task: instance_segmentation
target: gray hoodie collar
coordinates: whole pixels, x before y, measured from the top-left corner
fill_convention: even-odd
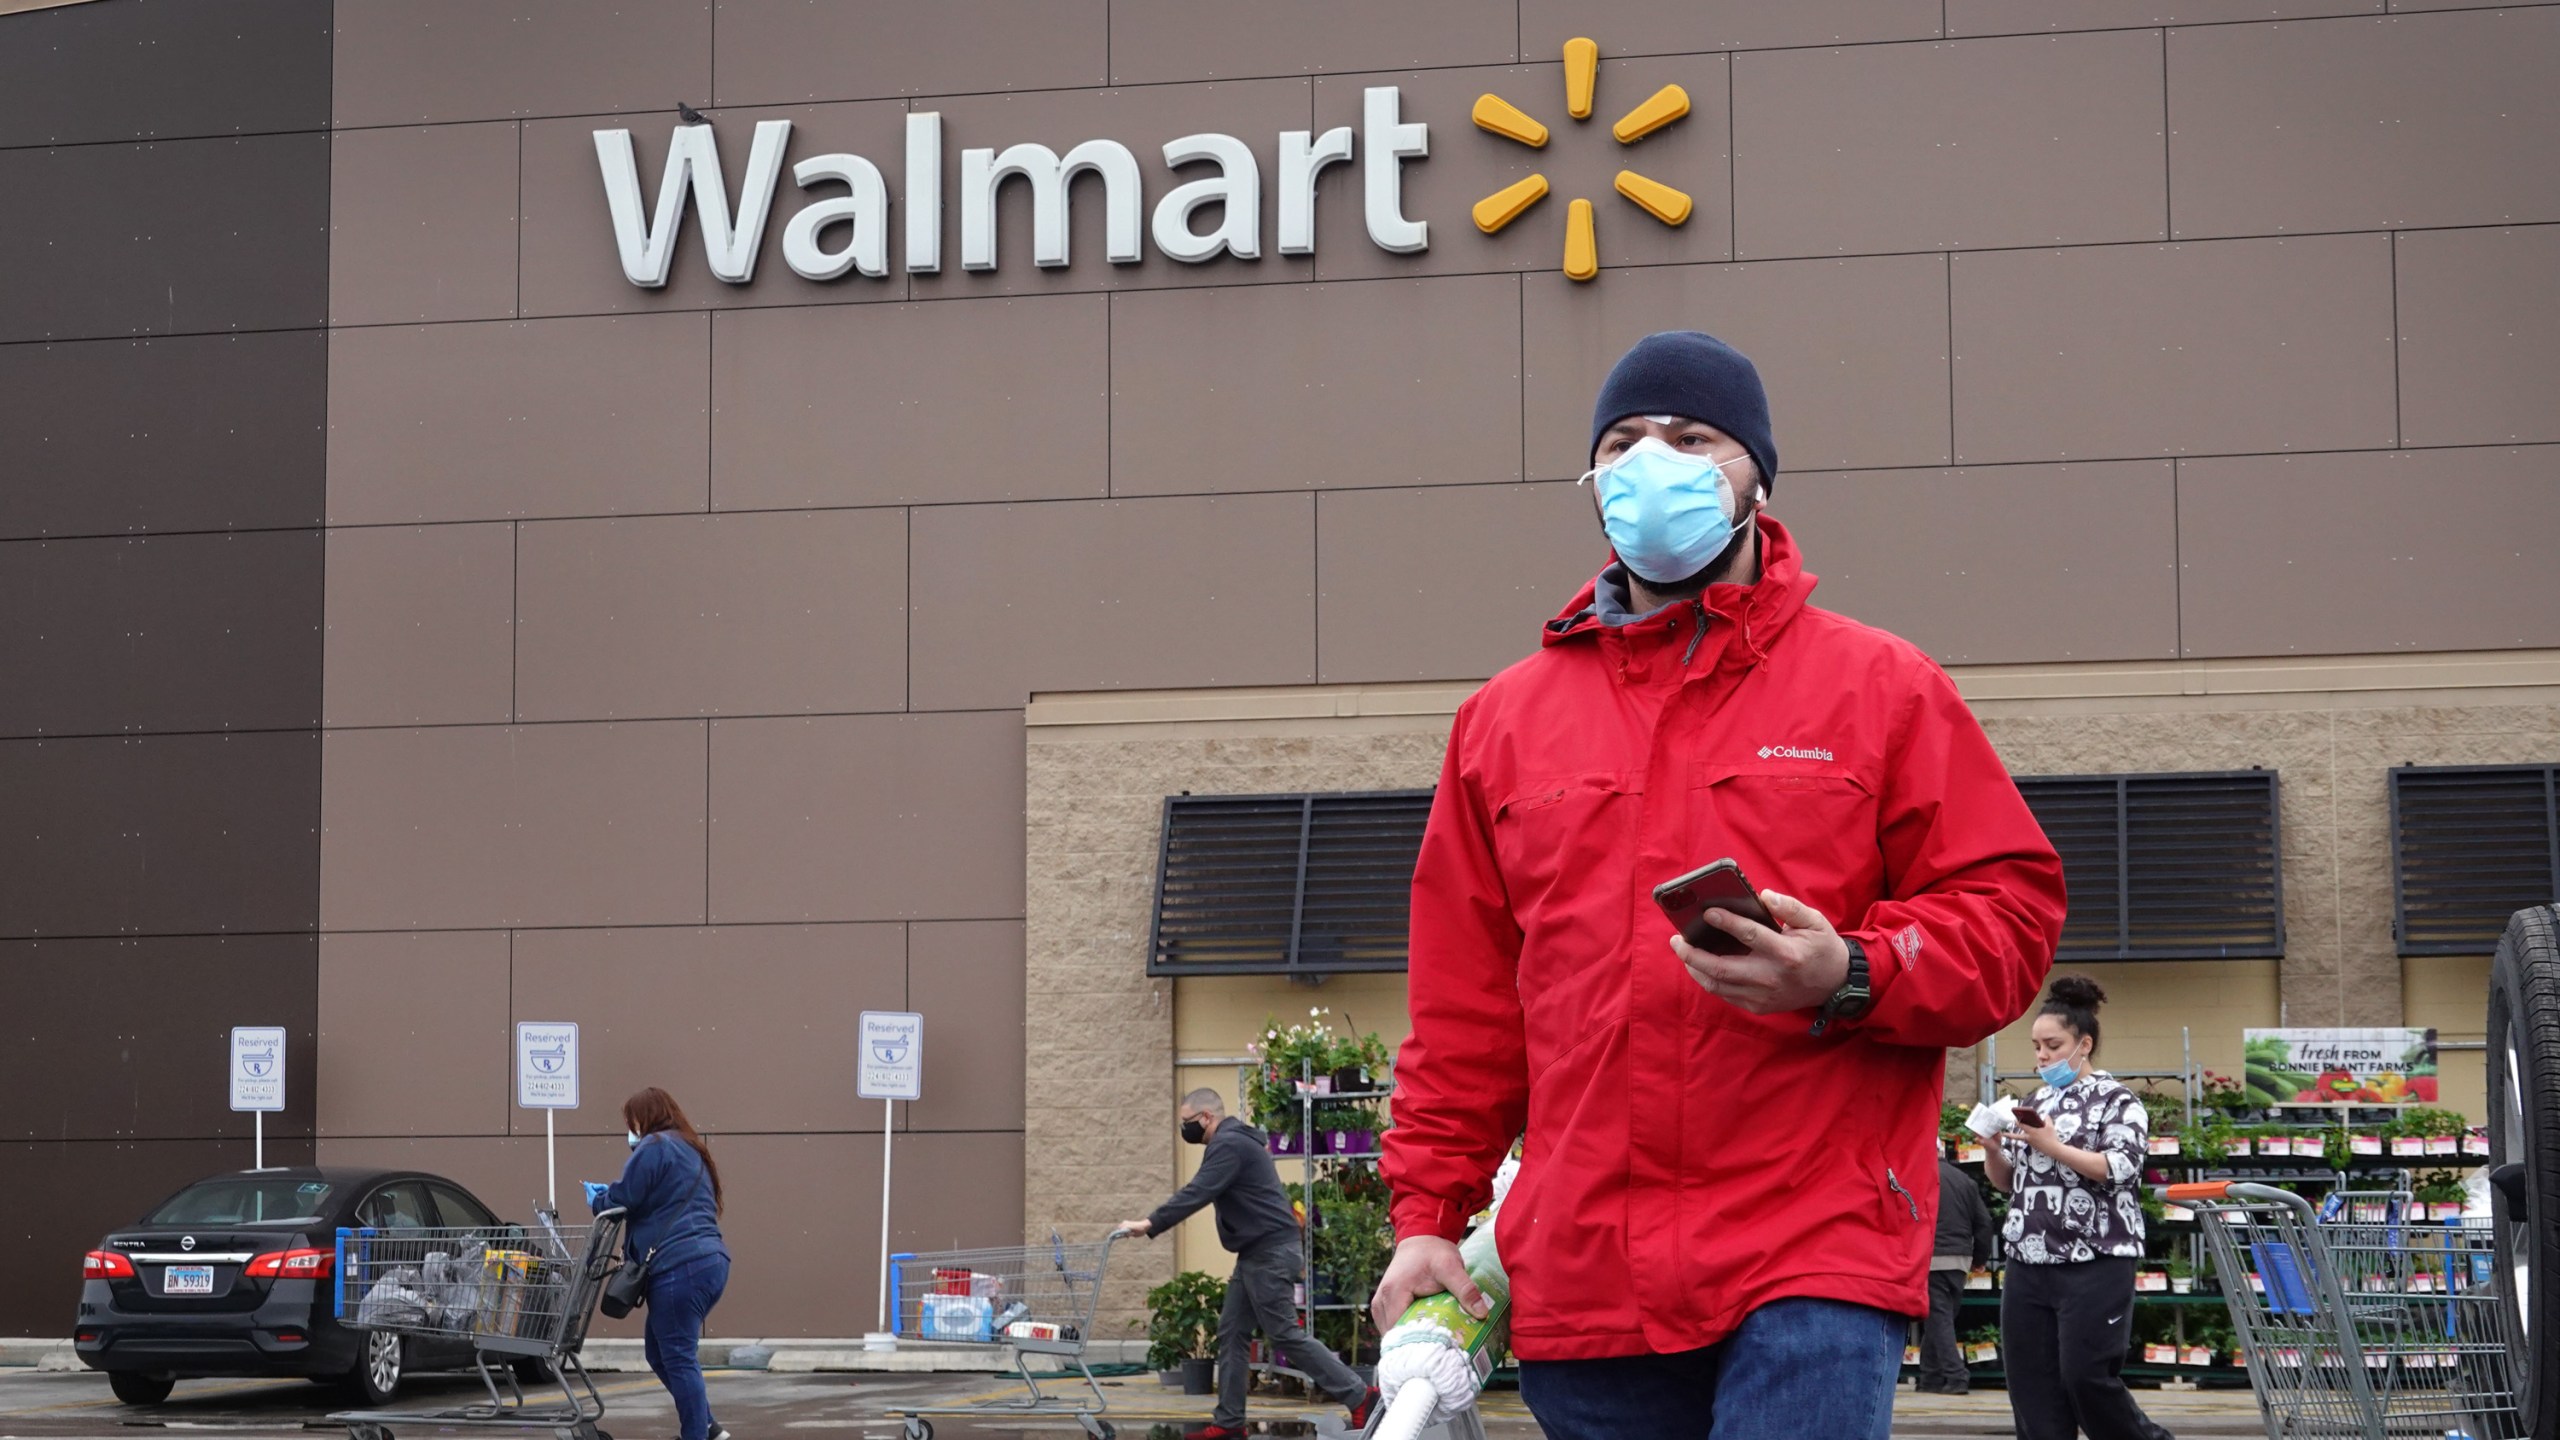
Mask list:
[[[1623,562],[1611,562],[1594,581],[1594,600],[1582,613],[1608,626],[1625,626],[1689,602],[1685,600],[1674,600],[1651,610],[1640,612],[1633,611],[1627,571]]]

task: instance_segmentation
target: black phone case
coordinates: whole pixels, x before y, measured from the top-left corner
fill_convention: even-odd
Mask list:
[[[1703,916],[1706,909],[1721,908],[1775,929],[1776,925],[1734,860],[1728,857],[1654,887],[1653,898],[1690,946],[1718,955],[1736,956],[1748,953],[1748,947],[1723,931],[1705,923]]]

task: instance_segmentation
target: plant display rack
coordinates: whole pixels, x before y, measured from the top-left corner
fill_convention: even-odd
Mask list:
[[[2459,1171],[2487,1163],[2485,1143],[2466,1125],[2460,1154],[2390,1154],[2396,1121],[2377,1118],[2394,1113],[2390,1107],[2277,1107],[2311,1119],[2239,1122],[2211,1109],[2199,1123],[2207,1074],[2194,1060],[2191,1032],[2181,1027],[2182,1066],[2176,1071],[2110,1071],[2140,1093],[2149,1085],[2173,1084],[2179,1088],[2178,1129],[2164,1134],[2157,1092],[2142,1096],[2153,1117],[2155,1143],[2173,1135],[2180,1145],[2176,1154],[2153,1153],[2151,1167],[2174,1180],[2242,1179],[2287,1186],[2332,1186],[2364,1179],[2398,1178],[2414,1171]],[[2226,1302],[2203,1252],[2203,1235],[2190,1223],[2169,1218],[2147,1197],[2145,1207],[2153,1254],[2141,1266],[2183,1271],[2193,1279],[2191,1293],[2136,1291],[2136,1315],[2167,1315],[2171,1342],[2186,1350],[2192,1329],[2198,1337],[2221,1331]],[[2142,1358],[2139,1346],[2122,1370],[2127,1378],[2211,1388],[2244,1388],[2249,1380],[2225,1344],[2214,1347],[2208,1366],[2159,1364]],[[1987,1326],[1996,1330],[2001,1291],[1966,1291],[1957,1320],[1960,1339]],[[1988,1104],[2006,1082],[2035,1082],[2034,1072],[1999,1072],[1995,1039],[1986,1048],[1979,1097]],[[2321,1140],[2320,1155],[2256,1154],[2254,1142],[2266,1136]],[[2225,1135],[2253,1153],[2196,1154],[2187,1147],[2207,1135]],[[2383,1155],[2355,1153],[2331,1136],[2381,1137]],[[1967,1367],[1976,1382],[2004,1382],[2002,1366],[1996,1361]],[[1992,1272],[1996,1288],[2006,1268],[1995,1260]],[[1978,1174],[1982,1161],[1974,1159],[1961,1167]],[[2459,1042],[2439,1042],[2439,1049],[2465,1049]],[[1994,1194],[1995,1214],[2006,1204]]]
[[[1301,1061],[1294,1097],[1294,1127],[1285,1133],[1276,1126],[1270,1132],[1275,1138],[1286,1134],[1293,1143],[1287,1153],[1275,1153],[1275,1159],[1300,1162],[1298,1213],[1302,1264],[1296,1307],[1303,1325],[1322,1342],[1321,1317],[1348,1315],[1350,1345],[1334,1348],[1356,1367],[1362,1364],[1361,1332],[1369,1310],[1368,1293],[1326,1299],[1318,1259],[1318,1228],[1326,1221],[1317,1199],[1319,1184],[1350,1168],[1373,1176],[1383,1155],[1380,1129],[1327,1123],[1353,1106],[1379,1115],[1394,1094],[1392,1079],[1353,1090],[1334,1086],[1335,1073],[1319,1073],[1311,1063]],[[1312,1379],[1265,1349],[1252,1368],[1259,1373],[1311,1386]],[[1359,1147],[1338,1150],[1331,1142],[1333,1135],[1345,1133],[1365,1138]],[[1239,1094],[1255,1093],[1247,1072],[1239,1069]]]

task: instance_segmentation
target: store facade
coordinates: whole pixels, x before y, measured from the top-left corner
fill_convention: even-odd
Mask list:
[[[848,1071],[859,1011],[926,1014],[925,1100],[900,1115],[896,1231],[914,1248],[1084,1232],[1146,1209],[1180,1178],[1172,1098],[1224,1080],[1263,1021],[1318,1006],[1395,1037],[1401,975],[1149,974],[1165,796],[1427,788],[1455,704],[1514,658],[1603,558],[1580,473],[1590,393],[1612,357],[1650,329],[1708,328],[1760,360],[1785,462],[1775,497],[1831,607],[1909,636],[1947,664],[2022,777],[2272,774],[2276,943],[2105,962],[2114,1064],[2236,1063],[2243,1025],[2408,1024],[2478,1035],[2486,954],[2407,954],[2395,933],[2394,769],[2560,763],[2560,157],[2560,6],[2388,13],[2350,0],[2269,24],[2233,5],[2163,30],[2142,6],[1490,0],[1201,8],[1146,0],[815,6],[778,0],[552,0],[509,7],[400,0],[94,0],[0,12],[0,339],[0,973],[12,1010],[9,1268],[40,1274],[116,1217],[249,1148],[218,1092],[223,1027],[287,1024],[291,1068],[270,1155],[436,1167],[513,1206],[541,1188],[541,1117],[510,1108],[509,1022],[578,1019],[589,1105],[562,1118],[564,1177],[617,1165],[620,1094],[666,1085],[721,1146],[740,1268],[718,1327],[733,1334],[853,1334],[869,1327],[881,1122]],[[1126,1266],[1133,1288],[1216,1256],[1190,1233]],[[10,1296],[0,1331],[59,1329],[41,1297]],[[1564,42],[1597,40],[1587,117]],[[2479,1105],[2455,1053],[2445,1098]]]

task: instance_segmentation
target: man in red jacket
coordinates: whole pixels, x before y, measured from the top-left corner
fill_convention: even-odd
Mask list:
[[[1375,1301],[1383,1325],[1418,1295],[1448,1290],[1479,1304],[1454,1245],[1516,1139],[1524,1164],[1498,1219],[1525,1397],[1549,1437],[1886,1435],[1906,1319],[1925,1313],[1945,1047],[1971,1045],[2025,1011],[2049,966],[2065,910],[2060,862],[1947,675],[1910,643],[1806,604],[1814,585],[1787,530],[1761,512],[1779,468],[1763,388],[1749,359],[1706,334],[1673,331],[1645,338],[1612,369],[1594,409],[1590,478],[1614,560],[1544,631],[1540,651],[1496,677],[1458,710],[1412,887],[1410,1008],[1385,1163],[1399,1245]],[[1715,909],[1708,920],[1749,948],[1731,959],[1688,947],[1651,899],[1655,885],[1726,856],[1757,884],[1776,929]]]

